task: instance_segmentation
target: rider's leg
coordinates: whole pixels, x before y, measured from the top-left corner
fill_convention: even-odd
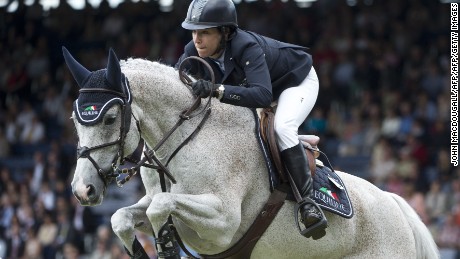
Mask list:
[[[275,130],[277,137],[278,145],[280,149],[282,158],[290,175],[293,179],[295,184],[303,199],[310,196],[312,189],[312,179],[306,155],[303,147],[298,138],[298,128],[304,121],[312,109],[316,101],[319,85],[315,70],[313,67],[309,74],[306,78],[299,86],[286,89],[280,96],[275,115]],[[319,207],[315,206],[310,203],[306,203],[300,207],[300,211],[303,222],[307,228],[322,220],[322,214]]]
[[[313,182],[310,171],[307,157],[303,145],[299,143],[299,144],[295,146],[282,151],[281,154],[283,160],[286,166],[288,171],[292,178],[302,198],[310,197],[312,190],[312,186]],[[305,203],[300,209],[302,220],[306,227],[311,226],[319,222],[322,218],[322,214],[315,206],[310,203]]]

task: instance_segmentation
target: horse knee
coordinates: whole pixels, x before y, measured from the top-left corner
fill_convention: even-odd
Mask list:
[[[155,219],[160,219],[165,218],[170,214],[174,207],[174,202],[173,200],[168,193],[157,193],[152,199],[151,205],[147,208],[146,213],[146,214],[148,218],[151,222],[157,220]]]
[[[133,223],[131,219],[132,218],[130,214],[123,209],[119,209],[113,214],[111,218],[111,222],[112,228],[116,235],[119,236],[124,236],[128,234],[128,235],[134,232],[134,227]]]

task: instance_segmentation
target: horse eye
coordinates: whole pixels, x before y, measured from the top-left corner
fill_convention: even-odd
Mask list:
[[[108,117],[104,120],[104,124],[106,125],[110,125],[114,123],[116,119],[116,117]]]

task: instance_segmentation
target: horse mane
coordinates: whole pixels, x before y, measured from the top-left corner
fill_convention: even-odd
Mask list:
[[[136,58],[129,58],[125,60],[120,60],[120,66],[122,71],[127,77],[133,92],[133,96],[146,95],[150,95],[155,91],[158,96],[160,91],[164,93],[166,92],[165,88],[167,88],[167,94],[170,98],[192,99],[190,92],[185,84],[180,80],[178,72],[174,67],[157,61],[151,61],[146,59]]]
[[[146,59],[138,58],[129,58],[125,60],[120,60],[120,65],[122,68],[131,69],[137,70],[150,71],[153,69],[160,69],[163,71],[171,70],[171,72],[175,70],[174,68],[166,64],[164,64],[159,61],[151,61]]]
[[[180,80],[178,72],[175,68],[167,64],[162,63],[159,61],[151,61],[146,59],[136,58],[129,58],[125,60],[120,60],[120,64],[122,71],[127,75],[128,79],[132,78],[136,80],[135,84],[130,83],[131,87],[134,92],[134,97],[137,94],[143,94],[152,89],[152,87],[166,87],[174,96],[178,96],[178,98],[184,98],[187,100],[191,100],[190,91],[184,83]],[[238,126],[249,122],[252,127],[253,125],[253,117],[249,113],[246,118],[242,118],[243,110],[250,111],[250,109],[248,108],[225,104],[220,103],[220,101],[213,99],[212,109],[224,115],[225,114],[224,120],[227,121],[239,122]]]

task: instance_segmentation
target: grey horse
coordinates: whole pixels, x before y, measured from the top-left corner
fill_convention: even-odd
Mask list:
[[[212,112],[199,133],[179,151],[169,163],[167,167],[177,182],[166,181],[167,192],[162,192],[156,170],[145,168],[140,172],[146,193],[135,205],[121,208],[111,217],[112,229],[132,255],[136,230],[157,236],[170,215],[178,233],[186,245],[200,254],[214,255],[227,250],[242,238],[260,211],[270,194],[268,175],[263,155],[254,133],[255,127],[253,112],[246,108],[223,104],[213,98],[211,102]],[[94,86],[111,90],[100,94],[124,93],[124,97],[129,97],[130,111],[125,113],[124,104],[116,94],[104,100],[106,104],[113,103],[100,109],[92,107],[82,109],[79,105],[85,91],[81,91],[72,115],[79,139],[79,154],[71,189],[82,205],[93,206],[102,203],[108,182],[103,177],[121,160],[120,153],[129,154],[135,151],[142,136],[148,147],[154,147],[175,124],[181,113],[192,105],[194,97],[180,79],[178,71],[167,65],[142,59],[117,60],[114,52],[110,50],[107,68],[92,72],[81,65],[64,49],[67,64],[81,89]],[[327,235],[318,240],[308,239],[300,235],[293,217],[295,202],[286,201],[271,224],[258,241],[249,258],[333,258],[439,258],[439,252],[430,232],[407,202],[399,196],[381,190],[368,181],[344,172],[337,172],[347,187],[354,209],[354,215],[350,220],[325,211],[328,222]],[[156,152],[156,157],[164,163],[174,151],[200,124],[202,115],[198,115],[184,122]]]

